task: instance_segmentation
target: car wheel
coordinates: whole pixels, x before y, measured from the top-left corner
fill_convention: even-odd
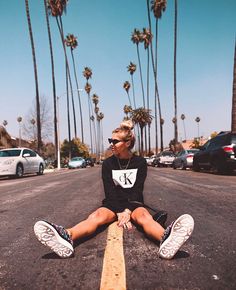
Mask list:
[[[193,168],[192,166],[193,171],[198,172],[200,171],[200,167],[198,163],[196,162],[198,161],[194,161],[193,164]]]
[[[24,172],[23,165],[19,164],[18,164],[16,168],[16,177],[18,178],[22,177]]]
[[[180,168],[181,170],[185,170],[186,168],[184,164],[184,162],[181,162]]]
[[[172,165],[173,169],[177,170],[176,169],[176,166],[173,162],[173,167]]]
[[[39,167],[39,172],[38,170],[37,175],[43,175],[44,171],[44,167],[43,164],[40,164]]]

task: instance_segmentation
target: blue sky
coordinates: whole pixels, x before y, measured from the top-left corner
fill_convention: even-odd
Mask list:
[[[178,0],[178,7],[177,85],[179,139],[184,139],[183,125],[179,117],[183,112],[186,117],[185,121],[187,138],[197,137],[197,125],[194,118],[200,117],[200,135],[207,137],[214,131],[230,130],[231,117],[234,45],[236,33],[236,0],[221,1],[217,0]],[[92,93],[96,93],[100,98],[99,107],[105,116],[103,123],[104,139],[110,136],[112,129],[118,126],[124,115],[123,108],[128,102],[127,96],[123,88],[124,81],[131,80],[126,68],[130,61],[138,64],[135,45],[130,40],[132,32],[135,28],[141,29],[148,26],[146,0],[94,0],[90,1],[82,0],[70,0],[68,4],[67,13],[63,18],[65,34],[72,33],[78,37],[79,47],[74,51],[80,87],[84,88],[85,82],[82,73],[85,66],[90,66],[94,74],[90,82],[92,86]],[[1,85],[0,90],[0,124],[4,120],[8,121],[7,130],[14,136],[18,136],[18,124],[16,120],[19,115],[25,118],[32,107],[35,93],[35,88],[32,57],[25,8],[25,0],[0,1],[0,29],[1,33],[0,52],[1,63],[0,72]],[[174,115],[173,94],[173,62],[174,0],[168,0],[166,11],[159,22],[158,69],[158,80],[164,126],[164,144],[168,145],[174,134],[172,119]],[[47,98],[52,109],[52,92],[49,50],[43,1],[37,1],[29,0],[30,11],[37,58],[40,94]],[[57,90],[57,94],[60,98],[60,131],[62,140],[68,136],[66,119],[65,74],[63,54],[55,19],[50,18],[54,49]],[[89,144],[87,109],[87,95],[82,91],[83,116],[85,129],[85,141]],[[142,106],[142,97],[138,69],[134,76],[135,90],[138,106]],[[146,75],[146,51],[140,46],[143,73]],[[153,78],[151,74],[151,108],[153,108]],[[147,79],[144,75],[144,86]]]

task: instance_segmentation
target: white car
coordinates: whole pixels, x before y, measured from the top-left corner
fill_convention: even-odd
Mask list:
[[[10,176],[12,175],[17,177],[21,177],[25,174],[33,173],[37,173],[38,175],[42,175],[44,171],[45,165],[44,159],[40,157],[37,153],[30,149],[26,148],[7,148],[9,149],[4,149],[0,150],[0,176]]]

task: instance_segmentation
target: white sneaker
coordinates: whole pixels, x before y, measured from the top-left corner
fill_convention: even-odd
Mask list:
[[[191,235],[193,231],[194,227],[194,221],[192,217],[188,214],[183,214],[185,215],[182,215],[175,221],[169,226],[167,228],[164,233],[164,235],[160,243],[159,256],[162,258],[166,259],[170,259],[174,257],[174,256],[181,247],[188,239]]]

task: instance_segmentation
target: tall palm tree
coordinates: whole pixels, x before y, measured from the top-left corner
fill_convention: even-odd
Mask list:
[[[132,111],[132,107],[127,105],[125,105],[123,109],[124,112],[126,116],[125,119],[128,119],[126,120],[130,119],[129,115]]]
[[[152,118],[153,118],[150,113],[150,110],[146,109],[142,107],[140,108],[134,109],[131,114],[132,121],[136,124],[138,124],[140,128],[141,136],[141,146],[140,155],[143,156],[143,130],[146,125],[152,122]]]
[[[99,104],[99,96],[98,98],[97,94],[93,94],[92,97],[92,101],[94,105],[94,111],[96,115],[97,125],[97,133],[94,126],[94,130],[96,138],[95,137],[96,141],[96,154],[98,160],[99,157],[99,150],[100,146],[99,131],[99,127],[98,120],[97,116],[99,111],[98,102]]]
[[[198,140],[200,140],[199,129],[199,123],[201,119],[199,118],[201,117],[196,117],[195,120],[197,122],[198,132]]]
[[[186,134],[185,121],[185,117],[186,119],[185,114],[181,114],[181,120],[183,121],[184,135],[186,141],[187,139]]]
[[[235,44],[234,59],[234,63],[233,80],[233,84],[232,101],[232,112],[231,129],[232,133],[236,133],[236,42],[235,40]]]
[[[166,5],[166,1],[164,0],[152,0],[151,3],[151,8],[153,11],[154,15],[156,19],[156,48],[155,52],[156,56],[156,62],[154,62],[154,58],[153,45],[152,41],[150,42],[151,50],[151,54],[152,66],[154,75],[155,87],[155,108],[154,106],[155,114],[155,134],[156,150],[156,154],[158,151],[158,147],[157,126],[157,104],[158,106],[159,115],[160,131],[160,142],[161,152],[163,149],[163,126],[161,108],[160,98],[158,89],[157,78],[157,51],[158,31],[158,19],[160,19],[162,15],[162,12],[165,11]],[[152,33],[152,28],[150,12],[149,0],[146,0],[147,6],[148,16],[149,28]]]
[[[56,86],[55,78],[54,61],[53,50],[51,34],[49,19],[48,15],[48,11],[47,0],[44,0],[44,4],[45,12],[47,27],[49,41],[49,45],[51,62],[52,83],[53,91],[53,100],[54,118],[54,133],[55,151],[55,158],[57,158],[58,154],[57,150],[60,150],[58,146],[58,141],[59,143],[58,136],[58,121],[60,120],[57,120],[57,105]]]
[[[83,120],[82,109],[81,102],[81,98],[79,89],[79,85],[76,70],[74,57],[73,50],[78,46],[78,42],[76,37],[72,34],[67,34],[65,41],[66,45],[70,48],[72,60],[73,65],[74,75],[75,78],[77,91],[79,104],[80,116],[81,131],[81,135],[82,143],[84,143],[84,137]]]
[[[95,151],[94,148],[95,147],[93,143],[92,125],[93,124],[94,135],[95,145],[96,143],[96,133],[94,121],[95,119],[93,114],[91,98],[90,99],[90,94],[92,86],[88,83],[88,80],[92,78],[92,69],[88,67],[85,67],[83,71],[83,76],[84,76],[86,80],[85,91],[87,92],[88,98],[88,103],[89,119],[90,135],[91,151],[92,155]]]
[[[127,71],[130,73],[131,77],[132,86],[133,96],[133,103],[135,110],[136,108],[136,104],[135,95],[134,84],[133,75],[136,70],[136,64],[135,64],[131,62],[130,63],[127,67]]]
[[[64,56],[65,60],[66,74],[66,84],[67,104],[67,111],[68,127],[69,143],[71,144],[70,120],[70,116],[69,95],[69,84],[70,86],[71,95],[72,103],[73,116],[74,124],[74,134],[76,139],[77,137],[77,132],[76,121],[75,108],[73,92],[72,84],[69,66],[68,60],[65,43],[64,40],[64,32],[62,18],[63,13],[66,13],[66,7],[68,0],[48,0],[48,8],[49,14],[50,14],[54,17],[55,17],[60,36],[63,48]]]
[[[125,81],[123,85],[123,87],[125,90],[127,94],[130,106],[132,107],[132,105],[129,93],[130,85],[131,84],[127,81]]]
[[[174,115],[176,119],[176,121],[174,124],[174,137],[175,143],[178,143],[178,132],[177,115],[177,93],[176,76],[176,68],[177,50],[177,0],[175,0],[175,6],[174,29]]]
[[[38,82],[37,67],[35,51],[33,34],[32,29],[30,15],[28,0],[25,0],[26,11],[28,26],[31,44],[33,60],[34,70],[35,83],[36,95],[36,105],[37,123],[37,148],[40,154],[42,145],[41,133],[41,129],[40,110],[39,89]]]
[[[22,118],[20,115],[18,118],[17,116],[17,121],[19,124],[19,147],[21,147],[21,126]]]
[[[144,47],[147,52],[147,107],[148,111],[150,109],[149,92],[149,73],[150,57],[149,48],[150,44],[152,41],[153,36],[149,28],[143,28],[143,37]],[[148,125],[148,155],[150,155],[151,147],[151,141],[150,126],[150,122]],[[147,143],[146,136],[145,137],[146,147],[145,147],[147,150]],[[146,135],[146,131],[145,130],[145,135]],[[145,128],[146,130],[146,127]]]
[[[104,117],[104,114],[101,112],[97,114],[98,127],[98,131],[99,147],[99,158],[101,162],[101,156],[104,152],[103,139],[103,134],[102,121]]]
[[[131,37],[131,41],[135,44],[136,44],[137,54],[138,58],[139,68],[141,84],[142,93],[143,101],[143,106],[145,109],[145,100],[144,87],[143,83],[142,70],[140,56],[139,47],[139,43],[143,42],[143,37],[142,32],[135,28],[133,32]]]

